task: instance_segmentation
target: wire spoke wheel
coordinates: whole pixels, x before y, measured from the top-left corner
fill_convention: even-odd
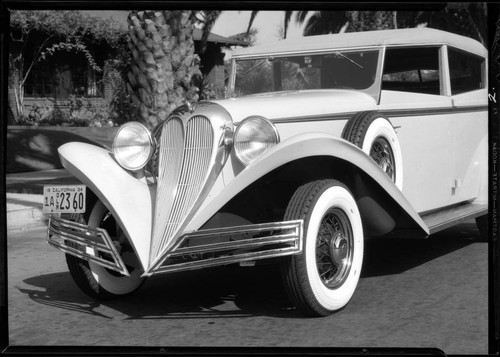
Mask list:
[[[383,137],[379,136],[374,141],[370,150],[369,156],[373,159],[382,170],[390,177],[393,182],[395,182],[396,176],[396,172],[394,155],[392,150],[387,140]]]
[[[326,316],[342,308],[348,303],[355,291],[361,271],[364,245],[363,229],[360,213],[355,200],[348,188],[340,182],[332,179],[324,179],[306,183],[298,188],[289,202],[284,219],[289,220],[301,219],[304,223],[304,235],[303,248],[300,254],[284,258],[282,262],[282,273],[287,293],[294,305],[308,315],[317,316]]]
[[[324,217],[321,223],[318,235],[317,242],[316,254],[318,273],[324,285],[330,289],[334,289],[341,285],[346,280],[352,264],[353,252],[354,247],[352,229],[346,214],[341,209],[331,209]]]

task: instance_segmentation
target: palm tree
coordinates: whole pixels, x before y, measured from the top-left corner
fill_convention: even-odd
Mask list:
[[[486,45],[486,36],[487,32],[486,21],[487,7],[486,3],[452,3],[448,4],[440,10],[434,11],[349,11],[345,10],[339,11],[312,11],[296,11],[295,16],[295,22],[300,25],[305,24],[303,35],[306,36],[344,32],[353,32],[385,29],[424,26],[445,30],[474,38]],[[284,20],[284,35],[293,16],[293,11],[286,10]],[[252,11],[249,23],[250,27],[259,11]]]
[[[293,11],[284,11],[285,19],[284,17],[283,37],[284,38],[286,38],[288,27],[292,17]],[[261,11],[257,10],[256,11],[252,11],[250,15],[249,23],[247,31],[247,35],[250,31],[253,23],[257,15],[257,14]]]
[[[398,22],[401,27],[414,27],[418,24],[426,23],[426,26],[451,32],[476,39],[487,46],[487,3],[471,2],[469,3],[450,3],[440,11],[421,11],[417,12],[401,11],[398,12]]]
[[[133,102],[138,109],[140,120],[151,129],[165,119],[177,107],[187,101],[197,101],[199,97],[198,88],[192,84],[193,77],[201,76],[199,56],[195,52],[193,34],[195,23],[203,24],[202,47],[203,49],[210,30],[222,11],[197,12],[191,11],[169,11],[131,11],[128,16],[129,30],[129,39],[128,43],[132,56],[127,86]]]
[[[382,20],[380,14],[387,12],[377,11],[313,11],[309,19],[310,11],[297,11],[295,14],[295,20],[297,24],[302,25],[306,22],[304,29],[304,35],[307,36],[343,32],[347,30],[354,31],[360,31],[381,28],[388,28],[386,21]],[[294,11],[284,11],[283,38],[286,38],[288,28],[289,24],[292,19]],[[259,11],[252,11],[249,22],[248,29],[250,29]]]

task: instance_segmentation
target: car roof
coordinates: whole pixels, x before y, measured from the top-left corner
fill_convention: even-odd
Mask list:
[[[332,49],[344,49],[364,47],[376,47],[388,45],[394,46],[403,45],[447,45],[480,55],[486,57],[487,55],[487,50],[481,43],[473,39],[448,32],[429,28],[412,28],[408,29],[384,30],[358,32],[312,36],[283,40],[263,45],[237,49],[233,50],[232,57],[249,56],[255,56],[295,52],[299,51],[303,52],[318,51]]]

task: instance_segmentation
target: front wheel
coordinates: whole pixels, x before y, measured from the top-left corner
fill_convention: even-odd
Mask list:
[[[130,246],[124,234],[109,211],[100,200],[95,200],[89,204],[89,209],[82,219],[87,222],[88,226],[94,228],[98,227],[106,229],[111,237],[116,246],[120,246],[120,254],[129,272],[130,276],[128,277],[99,265],[95,263],[84,260],[66,253],[66,260],[71,276],[79,288],[85,293],[93,298],[104,299],[110,299],[129,294],[135,291],[141,286],[145,279],[141,276],[143,272],[139,261],[133,250]]]
[[[303,249],[301,253],[284,259],[282,265],[282,272],[287,292],[294,305],[309,315],[320,316],[325,316],[344,307],[352,297],[358,282],[361,271],[364,245],[362,224],[360,214],[353,196],[343,184],[337,181],[327,179],[308,183],[298,188],[290,201],[285,214],[285,220],[304,219],[304,236]]]

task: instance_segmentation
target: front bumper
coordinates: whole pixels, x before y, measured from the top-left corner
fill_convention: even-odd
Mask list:
[[[101,228],[92,228],[76,222],[51,215],[48,223],[47,240],[50,245],[66,253],[97,264],[109,269],[116,271],[129,277],[129,273],[118,251],[106,230]]]
[[[303,220],[277,222],[233,227],[202,230],[184,234],[173,247],[146,269],[144,275],[149,276],[154,274],[183,271],[284,256],[298,254],[302,251],[303,229]],[[97,264],[128,276],[128,272],[112,240],[106,230],[99,228],[94,228],[58,217],[51,216],[49,223],[47,240],[49,244],[66,253]]]

